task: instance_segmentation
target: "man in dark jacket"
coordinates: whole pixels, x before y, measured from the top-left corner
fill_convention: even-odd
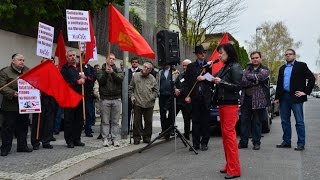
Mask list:
[[[282,143],[275,146],[278,148],[291,148],[291,124],[290,119],[292,110],[294,114],[296,122],[296,128],[298,139],[297,144],[296,151],[303,151],[305,144],[305,130],[303,108],[303,104],[307,99],[307,94],[310,94],[314,86],[315,82],[315,78],[312,72],[308,68],[306,63],[297,61],[296,58],[296,52],[292,49],[287,49],[285,52],[286,64],[282,66],[279,70],[279,74],[277,84],[275,100],[276,103],[280,103],[280,113],[282,129],[283,129]]]
[[[86,77],[86,80],[84,86],[85,100],[86,116],[85,129],[85,133],[86,137],[93,137],[92,133],[93,133],[92,127],[93,123],[94,125],[95,117],[94,98],[93,91],[94,82],[96,81],[96,72],[94,68],[89,64],[87,64],[83,66],[83,70]]]
[[[211,87],[212,83],[208,81],[200,73],[204,70],[201,68],[207,64],[207,62],[205,59],[206,52],[202,45],[195,47],[195,54],[197,58],[196,61],[188,65],[185,75],[185,79],[187,87],[186,90],[187,94],[190,92],[194,84],[196,84],[191,93],[190,97],[186,97],[185,101],[192,104],[192,137],[193,145],[194,149],[199,150],[201,144],[201,150],[204,151],[208,150],[208,144],[210,136],[209,129],[209,118],[211,99],[212,94]],[[207,68],[203,71],[206,72],[211,73],[211,69]]]
[[[98,72],[97,79],[99,83],[99,92],[101,100],[100,104],[101,106],[101,114],[102,132],[101,132],[103,140],[103,146],[107,147],[112,144],[117,147],[121,146],[119,145],[120,136],[120,127],[119,123],[121,107],[121,103],[122,83],[124,77],[124,73],[114,65],[115,58],[114,54],[110,53],[106,59],[106,63],[102,67],[102,69]]]
[[[18,89],[17,82],[15,82],[1,90],[1,94],[3,95],[2,108],[4,119],[2,126],[1,135],[2,141],[1,152],[1,156],[7,156],[11,150],[12,145],[13,135],[15,134],[17,138],[17,152],[33,152],[27,145],[27,138],[29,119],[29,114],[19,114],[18,99]],[[14,54],[12,57],[12,61],[10,66],[3,68],[0,72],[0,88],[18,77],[29,69],[23,64],[25,60],[23,54]]]
[[[83,118],[83,114],[82,101],[74,108],[65,108],[64,111],[64,137],[68,148],[74,148],[74,146],[85,146],[85,144],[81,142],[81,134],[84,120]],[[81,84],[82,86],[85,82],[87,78],[80,70],[80,66],[77,62],[76,56],[76,52],[70,49],[67,53],[67,63],[62,67],[61,72],[61,73],[65,80],[74,90],[80,94],[82,93]]]
[[[139,67],[139,59],[138,57],[134,57],[130,60],[131,62],[131,67],[132,68],[128,69],[128,85],[130,84],[131,80],[135,73],[139,72],[142,70]],[[128,99],[128,113],[129,111],[128,116],[128,134],[130,131],[130,124],[131,116],[131,112],[133,108],[133,107],[130,97]]]
[[[175,86],[176,106],[176,114],[178,114],[181,109],[184,121],[184,137],[188,140],[190,139],[189,134],[190,134],[191,114],[191,104],[186,103],[184,100],[188,92],[185,91],[186,86],[185,81],[185,73],[187,69],[187,66],[192,62],[188,59],[185,59],[182,63],[183,72],[179,74],[175,82]]]

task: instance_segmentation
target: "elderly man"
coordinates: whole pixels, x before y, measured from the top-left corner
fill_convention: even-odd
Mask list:
[[[2,137],[1,156],[7,156],[10,151],[11,151],[13,136],[15,134],[17,138],[17,152],[32,152],[32,150],[27,146],[27,142],[28,124],[29,123],[28,114],[19,114],[18,103],[18,89],[17,82],[14,82],[0,91],[3,96],[2,107],[3,112],[4,120],[2,127],[1,136]],[[13,54],[12,57],[12,61],[10,66],[3,68],[0,72],[0,87],[4,86],[9,82],[15,79],[29,69],[24,65],[25,57],[21,54]]]
[[[83,118],[83,114],[82,101],[74,108],[65,108],[64,111],[64,137],[68,148],[74,148],[74,146],[85,146],[85,144],[81,142],[81,134],[84,121]],[[83,74],[85,73],[80,73],[80,66],[76,58],[76,52],[70,49],[67,53],[67,63],[62,67],[61,72],[62,75],[66,81],[74,90],[80,94],[81,94],[81,86],[85,83],[88,78]]]
[[[135,116],[134,115],[133,136],[135,145],[139,144],[142,136],[144,143],[149,143],[151,139],[152,131],[152,126],[153,110],[155,101],[159,94],[159,92],[156,79],[150,73],[153,67],[151,63],[148,62],[144,63],[142,71],[135,73],[130,83],[129,88],[129,96],[132,102]],[[142,115],[144,120],[144,127],[142,130]]]
[[[188,92],[186,92],[185,75],[186,69],[187,71],[187,67],[191,62],[191,60],[187,59],[185,59],[182,63],[183,72],[179,74],[175,82],[175,87],[174,87],[176,99],[176,114],[178,114],[181,109],[184,121],[184,136],[188,141],[190,138],[190,131],[191,111],[191,104],[186,103],[184,100]]]

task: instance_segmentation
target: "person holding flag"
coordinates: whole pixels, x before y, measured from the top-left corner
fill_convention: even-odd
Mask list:
[[[85,144],[81,142],[81,134],[84,121],[83,118],[83,113],[82,102],[75,107],[73,108],[65,108],[64,111],[64,137],[68,148],[74,148],[74,146],[85,146]],[[80,72],[80,66],[76,58],[76,52],[70,49],[67,53],[67,63],[62,67],[61,72],[61,73],[65,80],[72,88],[74,90],[80,94],[81,94],[81,85],[83,85],[86,81],[88,79],[85,75],[85,74]]]
[[[2,143],[1,150],[1,156],[7,156],[11,150],[12,146],[12,142],[14,134],[16,135],[17,139],[17,152],[32,152],[32,149],[29,148],[27,144],[27,138],[29,119],[29,114],[19,114],[18,103],[18,87],[17,82],[15,82],[3,88],[0,92],[3,95],[2,108],[4,119],[1,132]],[[11,65],[0,70],[0,85],[1,87],[5,85],[9,82],[15,79],[30,69],[24,65],[25,59],[22,54],[17,53],[12,55],[12,60]]]
[[[208,144],[210,136],[209,129],[209,117],[212,93],[211,89],[212,83],[204,78],[203,73],[204,72],[211,74],[210,66],[207,66],[206,55],[206,51],[201,44],[195,47],[195,51],[194,52],[197,58],[196,61],[188,65],[185,74],[186,94],[189,93],[185,99],[186,103],[191,103],[192,107],[192,133],[193,149],[198,150],[201,148],[202,151],[208,151]],[[193,87],[194,83],[196,85]],[[189,149],[192,151],[192,148]]]

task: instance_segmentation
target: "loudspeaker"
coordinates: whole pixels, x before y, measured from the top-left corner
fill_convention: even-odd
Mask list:
[[[158,32],[156,36],[157,40],[157,48],[158,64],[161,65],[175,65],[180,64],[180,58],[179,39],[179,33],[177,32],[173,32],[166,30],[162,30]]]

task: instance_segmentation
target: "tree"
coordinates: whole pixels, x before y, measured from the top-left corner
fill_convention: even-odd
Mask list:
[[[243,0],[235,0],[231,1],[227,0],[173,0],[172,9],[173,14],[172,19],[174,20],[171,22],[178,26],[182,36],[182,39],[190,45],[196,45],[200,44],[204,41],[203,36],[207,33],[212,33],[215,31],[227,31],[225,30],[231,26],[227,26],[233,23],[241,11],[244,9],[242,4]]]
[[[71,0],[53,0],[49,1],[45,0],[7,0],[0,3],[0,16],[1,28],[8,30],[14,30],[18,28],[37,28],[38,22],[40,21],[45,22],[49,22],[64,23],[65,19],[65,9],[86,10],[91,10],[92,14],[102,8],[107,6],[109,2],[117,3],[123,6],[124,0],[83,0],[79,1]]]
[[[267,22],[263,23],[258,27],[261,27],[261,32],[259,36],[254,35],[251,37],[251,41],[246,41],[248,48],[250,52],[255,51],[257,45],[259,52],[260,50],[262,54],[263,62],[270,70],[270,78],[272,83],[275,83],[277,79],[279,69],[282,64],[284,64],[284,53],[286,49],[291,48],[296,49],[301,46],[301,41],[295,42],[294,43],[294,39],[290,36],[288,29],[284,23],[280,21],[275,23]]]

